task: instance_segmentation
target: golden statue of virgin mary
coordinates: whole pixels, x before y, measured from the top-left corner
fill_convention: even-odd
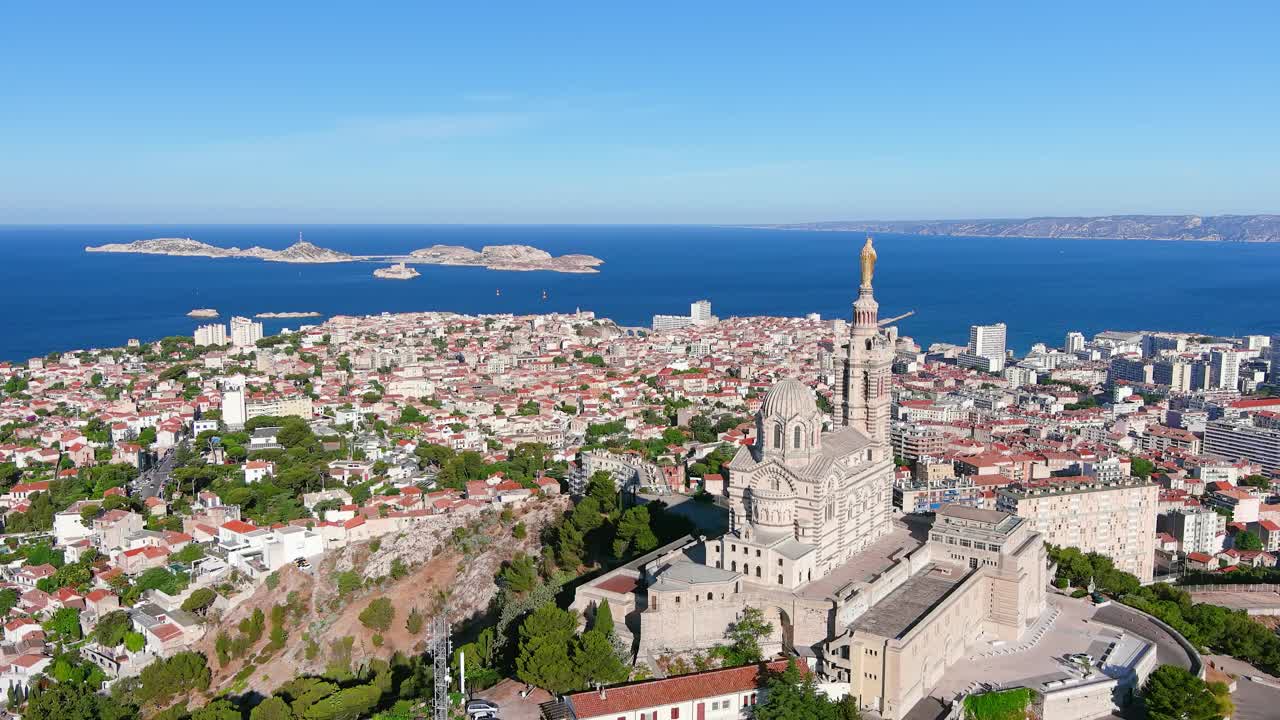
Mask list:
[[[869,235],[861,251],[860,264],[861,262],[861,286],[868,288],[872,286],[872,281],[877,255],[873,245],[872,239]]]

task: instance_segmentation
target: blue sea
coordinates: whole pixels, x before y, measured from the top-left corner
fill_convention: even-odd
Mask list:
[[[0,359],[20,360],[54,351],[123,345],[128,338],[152,339],[191,332],[200,321],[185,316],[194,307],[215,307],[223,316],[288,311],[317,311],[325,315],[438,310],[466,313],[533,313],[585,309],[627,325],[647,325],[653,313],[686,314],[691,300],[709,298],[718,316],[819,314],[847,319],[856,291],[862,234],[695,226],[8,226],[0,227],[0,302]],[[1010,346],[1021,352],[1038,340],[1059,345],[1068,330],[1165,329],[1237,335],[1280,333],[1280,245],[1166,242],[934,237],[878,234],[876,288],[882,317],[915,311],[899,328],[925,345],[938,341],[964,343],[970,323],[1007,322]],[[554,254],[589,253],[605,260],[598,274],[578,275],[419,265],[421,277],[406,282],[373,279],[374,264],[294,265],[251,260],[84,253],[84,246],[157,237],[188,237],[217,245],[288,247],[301,231],[309,242],[355,254],[402,253],[439,243],[479,248],[487,244],[529,244]],[[267,320],[268,333],[316,320]]]

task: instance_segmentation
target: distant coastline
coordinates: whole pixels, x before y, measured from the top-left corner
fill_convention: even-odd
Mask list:
[[[1058,239],[1135,240],[1257,243],[1280,243],[1280,215],[1231,215],[1209,216],[1187,215],[1117,215],[1113,216],[917,221],[828,221],[804,223],[743,226],[759,229],[773,229],[842,232],[876,232],[902,234],[963,237],[1047,238]]]
[[[286,319],[303,318],[322,317],[321,312],[309,311],[307,312],[268,312],[255,314],[254,317],[260,319]]]
[[[479,251],[461,246],[439,244],[413,251],[406,255],[356,255],[317,246],[301,239],[284,250],[274,250],[257,246],[244,249],[236,247],[224,248],[188,238],[155,238],[125,243],[113,243],[83,248],[88,253],[116,253],[218,258],[248,258],[276,262],[307,264],[370,261],[431,265],[474,266],[499,271],[546,271],[568,273],[596,273],[604,261],[597,257],[584,254],[569,254],[558,256],[528,245],[487,245]]]

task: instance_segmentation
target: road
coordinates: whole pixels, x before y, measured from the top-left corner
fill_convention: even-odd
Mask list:
[[[174,465],[175,457],[174,452],[171,447],[153,467],[144,472],[133,481],[131,488],[133,494],[143,500],[163,494],[164,486],[168,483]]]

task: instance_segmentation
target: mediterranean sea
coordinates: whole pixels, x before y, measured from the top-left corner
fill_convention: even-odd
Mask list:
[[[202,321],[185,316],[192,308],[215,307],[224,323],[233,315],[314,310],[324,315],[437,310],[471,314],[591,311],[625,325],[648,325],[653,314],[687,314],[690,301],[707,297],[720,317],[758,315],[848,317],[858,281],[857,257],[863,234],[696,226],[6,226],[0,227],[0,359],[14,361],[58,351],[123,345],[129,337],[145,340],[192,332]],[[916,311],[898,327],[925,346],[935,341],[965,343],[969,324],[1007,322],[1010,347],[1021,353],[1038,340],[1058,346],[1069,329],[1089,334],[1106,329],[1168,329],[1231,335],[1280,333],[1280,245],[1147,241],[966,238],[877,234],[876,294],[883,317]],[[85,253],[83,247],[157,237],[187,237],[221,246],[285,248],[296,240],[300,230],[311,243],[355,254],[402,253],[439,243],[460,245],[529,244],[554,254],[589,253],[605,260],[598,274],[490,271],[482,268],[418,265],[421,277],[409,281],[377,280],[370,262],[311,265],[228,259]],[[264,320],[267,333],[324,319]]]

